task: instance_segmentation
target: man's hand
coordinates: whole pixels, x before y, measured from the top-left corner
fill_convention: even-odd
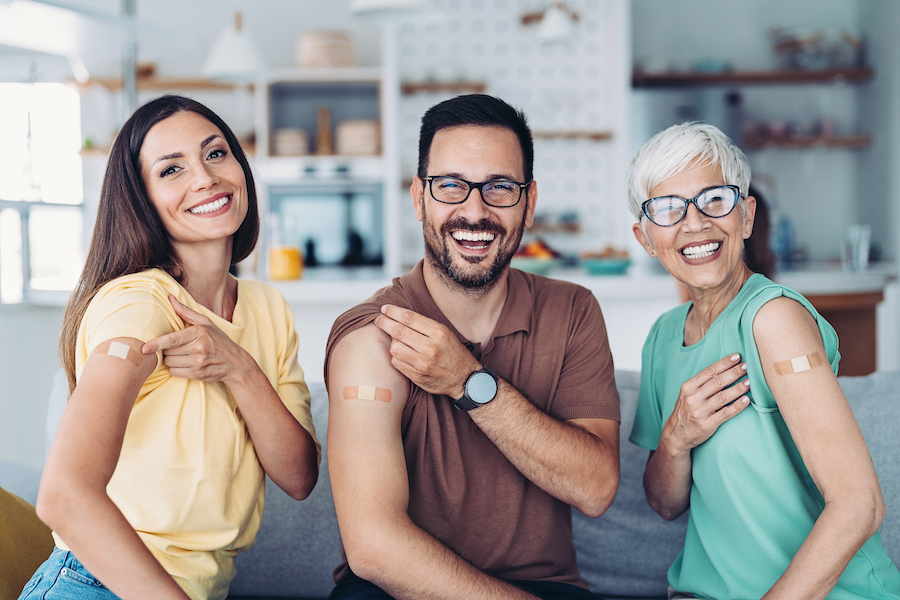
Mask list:
[[[393,338],[390,345],[391,364],[416,385],[429,393],[446,395],[456,399],[464,395],[464,385],[467,378],[472,372],[479,370],[483,367],[446,326],[410,310],[391,305],[386,305],[381,308],[382,315],[375,320],[374,324]]]

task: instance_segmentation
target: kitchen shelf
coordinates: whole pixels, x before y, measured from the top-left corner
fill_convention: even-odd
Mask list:
[[[603,141],[612,139],[613,135],[611,131],[571,130],[566,131],[558,130],[539,130],[531,132],[534,139],[584,139],[594,141]]]
[[[233,90],[241,86],[245,87],[249,84],[239,84],[200,78],[176,78],[154,77],[139,77],[137,81],[137,88],[141,90]],[[81,85],[88,86],[94,84],[98,84],[111,91],[121,90],[123,86],[123,80],[118,78],[93,78]]]
[[[818,135],[781,137],[755,136],[745,136],[744,143],[747,149],[753,150],[770,148],[781,149],[833,148],[844,148],[851,149],[868,147],[871,143],[871,137],[867,134],[858,134],[854,135],[828,136]]]
[[[733,71],[714,73],[680,72],[650,73],[635,71],[632,77],[632,88],[672,88],[711,85],[766,84],[827,83],[847,82],[852,83],[860,83],[870,80],[874,74],[873,69],[868,67],[844,68],[797,70],[753,71]]]
[[[486,84],[483,82],[468,82],[464,81],[450,82],[435,82],[408,82],[401,84],[401,92],[405,95],[413,95],[421,93],[441,93],[445,92],[456,93],[483,93],[486,89]]]

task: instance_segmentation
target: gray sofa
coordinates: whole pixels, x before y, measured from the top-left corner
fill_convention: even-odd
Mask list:
[[[651,511],[645,502],[641,479],[648,452],[627,442],[635,407],[639,384],[639,373],[619,371],[616,378],[622,401],[621,482],[614,503],[602,517],[592,520],[573,510],[574,537],[581,573],[593,591],[603,598],[666,598],[666,571],[680,549],[686,522],[685,515],[673,522],[666,522]],[[318,485],[309,498],[301,502],[294,501],[269,482],[264,518],[256,546],[237,558],[238,574],[231,587],[230,598],[326,598],[332,587],[331,572],[340,560],[340,540],[331,497],[326,456],[323,461]],[[900,420],[900,373],[877,373],[866,377],[841,377],[840,381],[855,413],[870,448],[888,507],[888,515],[881,528],[882,541],[895,563],[900,561],[900,436],[896,433]],[[36,493],[36,475],[0,466],[0,485],[32,501]],[[323,386],[312,386],[314,421],[324,449],[326,439],[327,403]]]

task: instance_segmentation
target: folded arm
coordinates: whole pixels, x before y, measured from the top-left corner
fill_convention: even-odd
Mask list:
[[[728,387],[746,374],[746,365],[739,362],[740,356],[735,354],[726,357],[714,363],[687,381],[682,387],[672,413],[665,423],[656,450],[650,452],[643,479],[646,496],[650,507],[666,520],[673,520],[685,512],[689,507],[692,482],[692,450],[710,438],[725,421],[735,416],[750,404],[747,395],[749,380]]]
[[[170,300],[176,312],[189,327],[153,340],[144,345],[143,352],[147,354],[162,350],[165,363],[172,376],[210,382],[222,382],[227,386],[240,410],[258,457],[267,475],[290,496],[299,500],[307,497],[315,485],[318,474],[317,452],[314,440],[287,409],[270,382],[252,356],[232,340],[209,319],[185,306],[171,296]]]
[[[828,595],[853,556],[867,539],[876,532],[885,514],[885,506],[873,464],[861,432],[826,356],[819,330],[811,314],[795,300],[779,298],[769,302],[758,312],[753,328],[765,376],[794,441],[812,478],[825,500],[825,508],[785,572],[763,598],[820,599]]]
[[[345,336],[333,349],[328,366],[329,405],[328,446],[331,481],[341,537],[350,567],[358,576],[377,585],[397,599],[534,599],[530,595],[481,572],[413,523],[408,517],[409,486],[401,435],[401,416],[408,397],[409,381],[390,364],[390,339],[375,327],[368,325]]]
[[[588,516],[599,516],[609,507],[617,489],[619,477],[619,422],[597,418],[560,421],[539,410],[509,383],[501,380],[496,398],[488,404],[468,411],[472,420],[504,454],[521,473],[552,496],[577,508]],[[386,306],[375,324],[393,338],[390,345],[391,365],[421,388],[432,393],[462,398],[466,378],[483,367],[446,327],[412,311],[394,306]]]
[[[37,503],[37,512],[41,519],[51,527],[89,570],[118,596],[124,599],[163,598],[187,599],[186,595],[156,560],[107,494],[106,489],[117,464],[129,415],[143,383],[157,365],[157,356],[140,354],[142,342],[133,338],[116,338],[101,344],[91,354],[61,419],[44,471]]]

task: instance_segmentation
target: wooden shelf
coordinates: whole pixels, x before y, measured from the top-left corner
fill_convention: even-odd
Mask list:
[[[460,81],[456,82],[408,82],[401,84],[401,92],[405,95],[412,95],[420,93],[483,93],[486,89],[486,84],[483,82],[471,82]]]
[[[785,149],[830,148],[844,148],[851,149],[868,147],[871,143],[871,137],[867,134],[856,134],[858,135],[828,136],[817,135],[811,136],[772,137],[760,136],[745,136],[744,143],[747,149],[755,150],[768,148]]]
[[[632,87],[638,88],[685,87],[716,85],[761,84],[833,83],[844,82],[860,83],[870,80],[874,74],[873,69],[866,67],[858,68],[843,68],[800,70],[754,71],[733,71],[717,73],[679,72],[654,73],[634,72],[632,78]]]
[[[582,139],[594,141],[603,141],[612,139],[613,135],[611,131],[593,131],[587,130],[583,131],[577,130],[564,131],[560,130],[556,131],[552,130],[538,130],[532,132],[533,138],[538,139]]]
[[[142,77],[137,79],[137,89],[142,90],[227,90],[232,90],[242,86],[252,87],[252,84],[239,84],[200,78],[172,78],[150,77]],[[120,90],[124,87],[122,79],[114,78],[93,78],[81,85],[88,86],[98,84],[112,91]]]

